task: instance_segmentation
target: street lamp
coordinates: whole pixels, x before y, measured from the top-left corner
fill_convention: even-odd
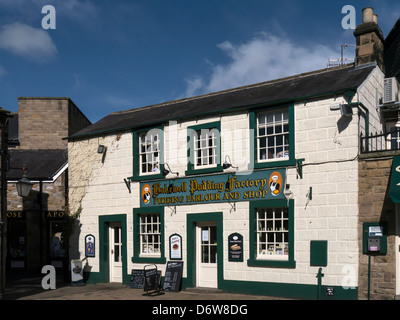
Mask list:
[[[23,176],[16,184],[17,191],[19,196],[23,197],[27,197],[28,196],[30,191],[32,188],[33,184],[27,177],[25,168],[23,168]]]

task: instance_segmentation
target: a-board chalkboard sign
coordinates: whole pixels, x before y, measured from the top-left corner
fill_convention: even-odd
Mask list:
[[[144,277],[145,271],[142,269],[132,269],[130,280],[129,287],[135,289],[143,289],[144,287]],[[160,281],[161,275],[161,271],[157,271],[157,278],[156,280],[158,284]]]
[[[138,270],[132,269],[129,286],[130,288],[139,289],[143,289],[144,277],[144,270]]]
[[[155,291],[160,289],[161,273],[161,271],[158,271],[157,268],[147,269],[146,270],[146,266],[145,265],[144,272],[144,286],[143,288],[146,293],[150,291]]]
[[[182,275],[183,271],[183,261],[169,261],[167,264],[164,280],[163,286],[163,290],[166,291],[175,292],[180,291]]]

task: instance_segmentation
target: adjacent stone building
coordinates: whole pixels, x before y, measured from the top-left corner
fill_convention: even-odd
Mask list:
[[[69,218],[68,201],[68,160],[67,141],[62,139],[89,125],[90,121],[85,116],[69,98],[29,97],[20,97],[18,110],[10,122],[10,131],[9,170],[7,174],[8,186],[8,201],[7,205],[8,229],[8,247],[7,266],[9,272],[38,272],[45,264],[52,264],[58,268],[67,268],[69,264],[69,254],[68,239],[72,226]],[[23,198],[17,195],[16,183],[25,175],[34,184],[28,197]]]

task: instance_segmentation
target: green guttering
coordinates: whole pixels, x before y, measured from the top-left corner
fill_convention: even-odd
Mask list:
[[[345,95],[349,92],[356,92],[358,87],[351,87],[353,88],[341,89],[336,91],[332,91],[314,95],[298,97],[298,98],[274,101],[263,103],[251,105],[246,105],[238,107],[234,107],[230,108],[207,112],[201,112],[181,117],[169,119],[170,120],[176,120],[176,121],[193,118],[194,117],[216,115],[224,113],[229,113],[238,111],[247,110],[260,107],[266,107],[282,105],[293,104],[297,102],[303,102],[305,103],[318,98],[323,98],[332,96],[336,96]],[[70,141],[84,139],[90,137],[94,137],[101,136],[124,131],[142,129],[140,128],[148,127],[157,126],[163,123],[168,120],[162,121],[164,122],[156,121],[143,125],[134,125],[109,129],[102,130],[85,134],[69,136],[62,139],[64,140],[68,139]]]

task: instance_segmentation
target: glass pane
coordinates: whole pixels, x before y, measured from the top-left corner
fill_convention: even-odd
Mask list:
[[[120,241],[120,228],[118,227],[117,226],[114,230],[114,243],[119,243]]]
[[[8,227],[8,246],[9,254],[14,258],[20,257],[19,258],[25,257],[26,241],[26,230],[25,221],[10,221]]]
[[[201,260],[202,263],[208,263],[209,261],[209,246],[207,245],[202,245],[202,249]]]
[[[210,248],[210,263],[216,263],[217,261],[217,246],[215,245],[211,245]]]
[[[217,240],[216,227],[210,227],[210,244],[217,244]]]
[[[65,252],[63,242],[63,224],[59,222],[53,221],[51,222],[50,223],[50,256],[53,257],[64,257],[66,253]],[[20,243],[21,241],[19,240],[23,238],[18,238]]]
[[[114,262],[120,262],[120,246],[118,245],[114,245]]]

